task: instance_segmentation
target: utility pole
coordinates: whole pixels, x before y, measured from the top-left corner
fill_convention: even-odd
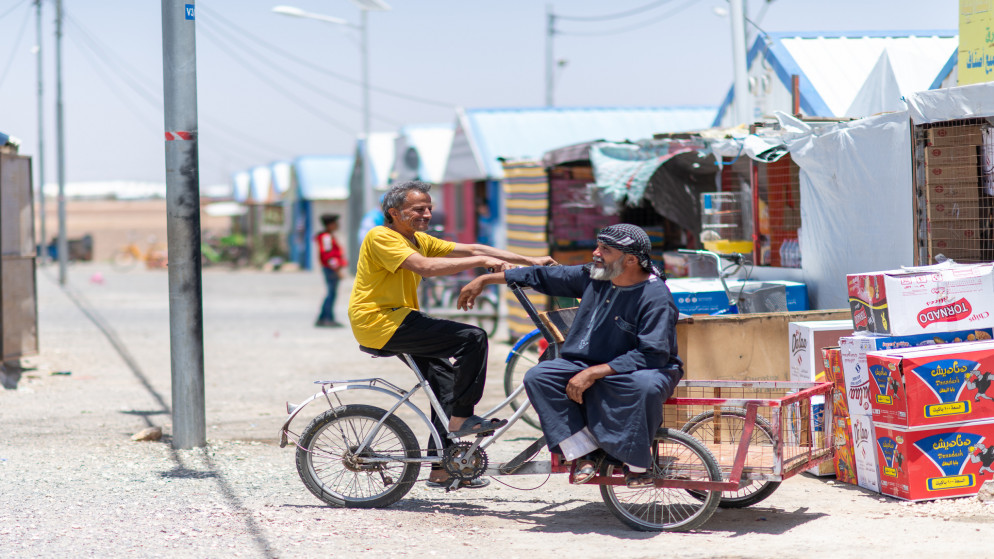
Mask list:
[[[58,195],[57,199],[58,209],[58,234],[57,251],[59,263],[59,285],[65,286],[67,281],[68,244],[66,234],[65,179],[64,158],[64,122],[62,92],[61,43],[62,33],[62,0],[56,0],[56,118]]]
[[[546,39],[545,83],[545,104],[548,108],[554,106],[554,75],[555,69],[554,52],[555,17],[552,11],[553,8],[551,4],[547,4],[546,9],[547,28]]]
[[[44,177],[44,129],[43,106],[44,102],[43,91],[42,20],[42,0],[35,0],[36,14],[37,35],[36,54],[37,80],[38,110],[38,139],[37,170],[39,199],[40,239],[38,244],[42,250],[39,260],[44,264],[48,261],[44,186],[45,182]]]
[[[170,304],[170,342],[174,448],[183,449],[204,446],[206,442],[203,337],[200,216],[195,28],[195,0],[161,0],[162,20],[164,104],[169,298]]]
[[[374,198],[370,158],[371,111],[370,98],[369,71],[368,28],[368,10],[360,9],[361,18],[360,22],[361,42],[361,64],[363,99],[363,133],[365,137],[365,153],[363,159],[363,176],[364,180],[362,196],[360,198],[360,204],[362,208],[362,213],[359,218],[369,210]],[[358,261],[357,256],[352,259]],[[352,254],[358,255],[358,251]]]
[[[749,124],[753,121],[751,102],[751,93],[749,92],[748,81],[747,58],[745,32],[745,15],[744,0],[730,0],[730,12],[734,81],[734,101],[735,109],[734,114],[735,120],[734,125]]]

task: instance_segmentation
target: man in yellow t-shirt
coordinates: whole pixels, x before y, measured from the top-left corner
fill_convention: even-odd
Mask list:
[[[446,427],[432,409],[432,420],[448,445],[445,433],[451,432],[461,436],[490,432],[506,424],[506,420],[483,419],[474,415],[474,407],[481,399],[484,387],[489,343],[485,331],[475,326],[428,316],[420,312],[417,291],[421,278],[455,274],[473,268],[490,268],[500,271],[507,269],[509,264],[532,266],[554,263],[550,257],[531,258],[484,245],[455,243],[438,239],[427,234],[432,212],[430,185],[419,181],[411,181],[396,185],[384,196],[382,204],[385,223],[370,230],[361,246],[353,288],[349,302],[349,318],[354,335],[361,346],[393,353],[410,353],[437,396],[450,420]],[[429,485],[444,486],[449,474],[441,469],[433,469],[429,479]],[[483,487],[487,480],[479,479],[464,483],[462,487]]]

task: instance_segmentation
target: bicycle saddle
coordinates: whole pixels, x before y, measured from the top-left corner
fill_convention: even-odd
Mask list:
[[[359,344],[359,349],[363,352],[367,353],[376,357],[394,357],[400,354],[380,349],[376,349],[360,345]]]

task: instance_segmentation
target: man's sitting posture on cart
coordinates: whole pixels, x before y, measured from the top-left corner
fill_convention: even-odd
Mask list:
[[[473,414],[475,405],[481,400],[484,386],[488,352],[487,334],[478,327],[428,316],[419,312],[417,289],[421,277],[450,275],[474,268],[504,269],[509,262],[525,265],[541,265],[553,262],[551,258],[529,258],[483,245],[455,243],[438,239],[425,233],[431,222],[432,206],[428,183],[413,181],[396,185],[385,195],[382,203],[385,225],[373,227],[363,241],[357,262],[357,271],[349,303],[349,318],[356,340],[365,348],[393,353],[409,353],[425,376],[450,419],[447,429],[459,436],[488,433],[506,424],[506,420],[485,420]],[[439,487],[449,476],[443,469],[432,469],[428,484]],[[432,420],[444,440],[446,429],[432,409]],[[485,480],[464,481],[463,487],[481,487],[487,485]]]
[[[626,482],[632,487],[651,484],[651,444],[662,421],[662,407],[683,375],[682,363],[677,355],[676,336],[677,308],[663,279],[650,260],[650,242],[645,232],[632,224],[607,226],[598,236],[592,264],[577,266],[518,268],[481,276],[461,290],[458,306],[469,309],[486,284],[505,282],[527,286],[547,295],[580,298],[581,303],[561,351],[561,358],[541,362],[527,372],[524,382],[528,397],[538,414],[550,450],[562,452],[568,460],[576,460],[575,483],[589,482],[596,474],[604,453],[625,464]]]

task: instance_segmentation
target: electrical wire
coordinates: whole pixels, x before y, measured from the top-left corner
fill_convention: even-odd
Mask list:
[[[2,19],[13,12],[22,4],[32,0],[17,0],[7,11],[0,15],[0,19]]]
[[[635,8],[626,11],[598,16],[570,16],[554,15],[555,19],[560,19],[574,21],[604,21],[632,16],[655,8],[673,1],[674,0],[661,0]]]
[[[273,89],[303,109],[313,114],[333,126],[351,135],[355,135],[356,131],[349,126],[329,115],[317,109],[306,101],[285,88],[274,83],[258,73],[254,67],[248,62],[215,38],[208,35],[207,37],[221,50],[225,52],[228,56],[269,87]]]
[[[197,7],[206,14],[211,16],[219,22],[236,30],[240,36],[248,37],[254,42],[265,46],[270,50],[302,66],[355,86],[362,86],[362,82],[355,79],[314,64],[275,45],[226,19],[219,13],[210,9],[202,3]],[[370,85],[370,91],[414,102],[448,108],[454,108],[456,104],[428,99]]]
[[[224,35],[223,39],[234,44],[242,51],[251,54],[257,62],[261,62],[275,72],[283,75],[310,90],[339,104],[358,112],[362,112],[362,107],[345,99],[332,95],[322,88],[304,80],[297,74],[271,61],[264,56],[249,43],[242,40],[231,32],[208,24],[204,27],[202,23],[202,29]],[[402,123],[371,112],[371,117],[379,121],[392,126],[402,126]],[[216,42],[221,37],[215,36],[209,38]]]
[[[157,115],[163,111],[163,98],[140,84],[140,80],[147,79],[140,76],[124,76],[121,70],[121,66],[129,66],[121,58],[116,59],[119,64],[114,64],[107,53],[113,51],[105,48],[77,21],[72,21],[74,29],[79,34],[66,33],[70,40],[78,43],[80,53],[91,67],[104,78],[105,83],[111,84],[114,77],[131,89],[156,110]],[[201,145],[218,151],[232,159],[243,159],[247,150],[252,157],[258,159],[271,159],[274,153],[278,153],[283,149],[246,139],[247,135],[212,119],[197,116],[203,126],[198,132],[199,137],[216,132],[228,139],[228,143],[238,143],[242,146],[238,148],[230,148],[221,144],[210,143]],[[149,121],[149,113],[137,107],[126,97],[122,96],[119,88],[111,87],[112,93],[157,136],[162,134],[161,123]]]
[[[644,21],[637,24],[621,28],[599,32],[567,32],[555,30],[555,33],[559,35],[584,36],[603,36],[616,34],[636,30],[662,21],[684,10],[700,0],[691,0],[679,6],[660,15],[659,17]]]
[[[0,75],[0,88],[3,85],[17,53],[31,14],[31,10],[27,10],[24,20],[16,38],[12,49],[3,71]]]

